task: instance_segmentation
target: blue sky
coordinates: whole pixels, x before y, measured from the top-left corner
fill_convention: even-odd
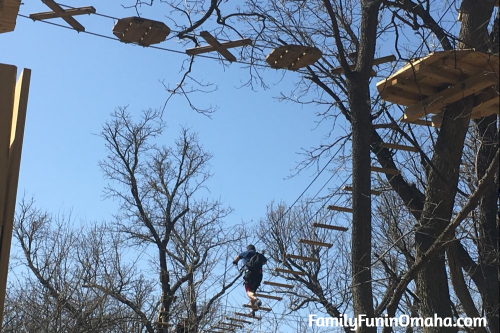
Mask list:
[[[132,113],[139,115],[142,109],[162,107],[168,96],[160,82],[173,85],[181,79],[180,65],[187,55],[126,44],[18,17],[16,31],[0,35],[1,46],[0,62],[32,69],[32,74],[19,187],[18,193],[34,195],[39,205],[51,211],[73,211],[73,216],[84,221],[108,219],[116,210],[115,203],[102,199],[102,190],[106,183],[96,163],[105,157],[103,141],[97,134],[113,109],[119,106],[127,106]],[[302,157],[297,154],[302,148],[309,148],[323,142],[328,123],[317,128],[314,106],[301,107],[292,103],[279,103],[274,97],[291,90],[296,75],[291,72],[282,77],[283,71],[269,70],[264,74],[272,89],[253,91],[249,88],[239,88],[248,78],[248,71],[243,64],[234,63],[225,69],[217,60],[196,58],[193,75],[218,86],[217,93],[192,95],[193,100],[201,105],[216,105],[218,109],[211,119],[192,111],[184,99],[178,97],[170,101],[164,114],[168,126],[165,141],[174,139],[183,125],[197,132],[205,148],[214,154],[212,165],[213,178],[210,184],[211,195],[222,200],[236,210],[229,220],[236,222],[257,220],[264,215],[266,204],[272,200],[293,202],[311,181],[314,169],[290,180],[286,180]],[[89,31],[112,37],[113,20],[93,15],[76,17]],[[134,10],[95,1],[79,1],[71,6],[94,6],[99,13],[117,17],[135,16]],[[20,14],[27,16],[31,13],[49,11],[41,2],[28,2],[20,8]],[[157,46],[184,51],[184,47],[172,39]],[[157,10],[146,17],[169,22]],[[324,183],[320,178],[311,189],[312,196]],[[67,25],[62,19],[58,18],[49,22]]]

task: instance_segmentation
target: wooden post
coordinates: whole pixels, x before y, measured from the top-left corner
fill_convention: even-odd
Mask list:
[[[19,173],[26,115],[31,70],[27,69],[23,70],[16,85],[17,67],[10,65],[0,64],[0,215],[0,323],[2,322],[7,281],[7,277],[12,235]]]

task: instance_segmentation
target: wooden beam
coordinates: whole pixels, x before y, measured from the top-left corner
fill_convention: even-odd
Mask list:
[[[424,101],[416,103],[408,107],[404,112],[404,121],[409,122],[413,121],[422,117],[429,113],[439,113],[442,108],[463,98],[471,95],[490,86],[494,85],[499,81],[495,73],[479,73],[468,78],[458,84],[453,85],[453,86],[425,99]]]
[[[253,319],[260,320],[263,318],[259,316],[252,316],[249,314],[245,313],[235,312],[235,314],[240,316]]]
[[[410,92],[419,95],[424,95],[428,96],[436,94],[439,90],[431,86],[421,83],[419,83],[409,79],[396,78],[389,81],[387,87],[395,87],[399,88],[404,91]]]
[[[219,322],[219,324],[224,325],[230,326],[231,327],[244,328],[244,326],[239,324],[235,324],[226,322]]]
[[[260,307],[253,305],[254,306],[247,304],[243,304],[243,307],[249,308],[253,310],[257,310],[260,311],[260,310],[269,312],[273,310],[270,308],[264,307]]]
[[[438,128],[440,128],[440,127],[442,123],[442,115],[440,114],[434,116],[433,117],[432,115],[431,120],[423,119],[418,119],[407,123],[418,125]],[[403,117],[402,117],[398,120],[400,121],[404,121]]]
[[[322,242],[311,240],[303,239],[299,239],[298,242],[302,244],[305,244],[314,246],[318,246],[327,247],[329,248],[333,246],[333,244],[329,243]]]
[[[395,169],[384,168],[380,167],[372,166],[370,168],[372,172],[384,173],[385,174],[397,175],[400,173],[399,170]]]
[[[227,320],[239,322],[248,324],[252,324],[252,322],[245,320],[240,319],[231,317],[226,317]]]
[[[274,300],[281,301],[282,299],[282,297],[281,297],[270,295],[259,293],[255,293],[254,295],[259,298],[259,297],[262,298],[272,299]]]
[[[351,208],[336,206],[334,205],[330,205],[326,207],[328,208],[326,209],[331,210],[346,212],[352,213],[353,211],[353,209]]]
[[[74,16],[79,15],[96,13],[96,9],[91,6],[87,6],[89,7],[84,7],[67,9],[62,12],[47,12],[30,14],[29,17],[34,20],[42,20],[63,17]]]
[[[287,254],[284,256],[288,259],[293,259],[306,261],[311,262],[319,262],[319,259],[315,258],[302,256],[291,254]]]
[[[280,273],[293,274],[291,275],[304,276],[307,274],[305,272],[289,270],[286,269],[276,268],[273,270]]]
[[[292,289],[293,287],[293,285],[287,284],[278,283],[270,281],[263,281],[263,284],[272,286],[285,288]]]
[[[59,16],[64,20],[74,29],[78,31],[85,31],[85,28],[77,21],[71,16]],[[52,0],[43,0],[41,1],[56,13],[63,15],[64,15],[65,11],[56,3]]]
[[[233,62],[236,61],[236,57],[227,50],[229,48],[239,46],[248,45],[252,44],[250,39],[245,39],[237,41],[225,43],[220,43],[207,31],[200,32],[200,36],[204,38],[211,46],[206,46],[202,48],[204,49],[199,48],[195,48],[186,50],[186,53],[190,55],[194,55],[207,52],[216,51],[229,61]]]
[[[344,186],[343,185],[342,190],[345,191],[351,192],[353,191],[353,187],[351,186],[346,186],[348,185]],[[382,192],[383,191],[371,190],[371,194],[374,195],[380,195]]]
[[[318,223],[313,223],[312,226],[317,228],[321,228],[333,230],[343,231],[347,231],[349,229],[345,227],[331,225]]]
[[[390,56],[379,57],[381,58],[376,58],[374,59],[372,64],[376,66],[377,65],[384,64],[382,63],[392,62],[397,60],[395,55],[388,55]]]
[[[412,146],[398,145],[400,144],[385,143],[385,142],[380,144],[381,147],[385,147],[386,148],[400,150],[412,152],[417,152],[420,150],[416,147]]]
[[[330,70],[331,74],[336,75],[344,74],[344,69],[341,67],[337,67]],[[370,75],[372,77],[374,77],[378,74],[372,69],[371,68]],[[355,65],[351,65],[348,67],[352,70],[354,70],[356,66]]]
[[[7,278],[14,220],[19,175],[26,117],[31,73],[30,69],[24,69],[16,82],[17,69],[16,66],[0,64],[0,322],[2,322],[7,282]]]

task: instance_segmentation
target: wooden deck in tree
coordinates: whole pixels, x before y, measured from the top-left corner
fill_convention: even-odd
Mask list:
[[[20,6],[22,0],[2,0],[0,3],[0,33],[4,33],[14,31],[16,25],[16,21]]]
[[[381,97],[387,101],[407,107],[403,116],[403,121],[413,123],[429,114],[440,114],[443,108],[467,96],[474,95],[474,106],[470,117],[477,118],[499,113],[500,108],[498,91],[499,73],[499,56],[472,50],[437,51],[425,57],[415,60],[405,66],[393,75],[377,83],[377,88]]]

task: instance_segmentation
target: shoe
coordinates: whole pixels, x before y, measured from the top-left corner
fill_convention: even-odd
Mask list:
[[[256,306],[259,307],[262,305],[262,302],[259,298],[255,303]]]

